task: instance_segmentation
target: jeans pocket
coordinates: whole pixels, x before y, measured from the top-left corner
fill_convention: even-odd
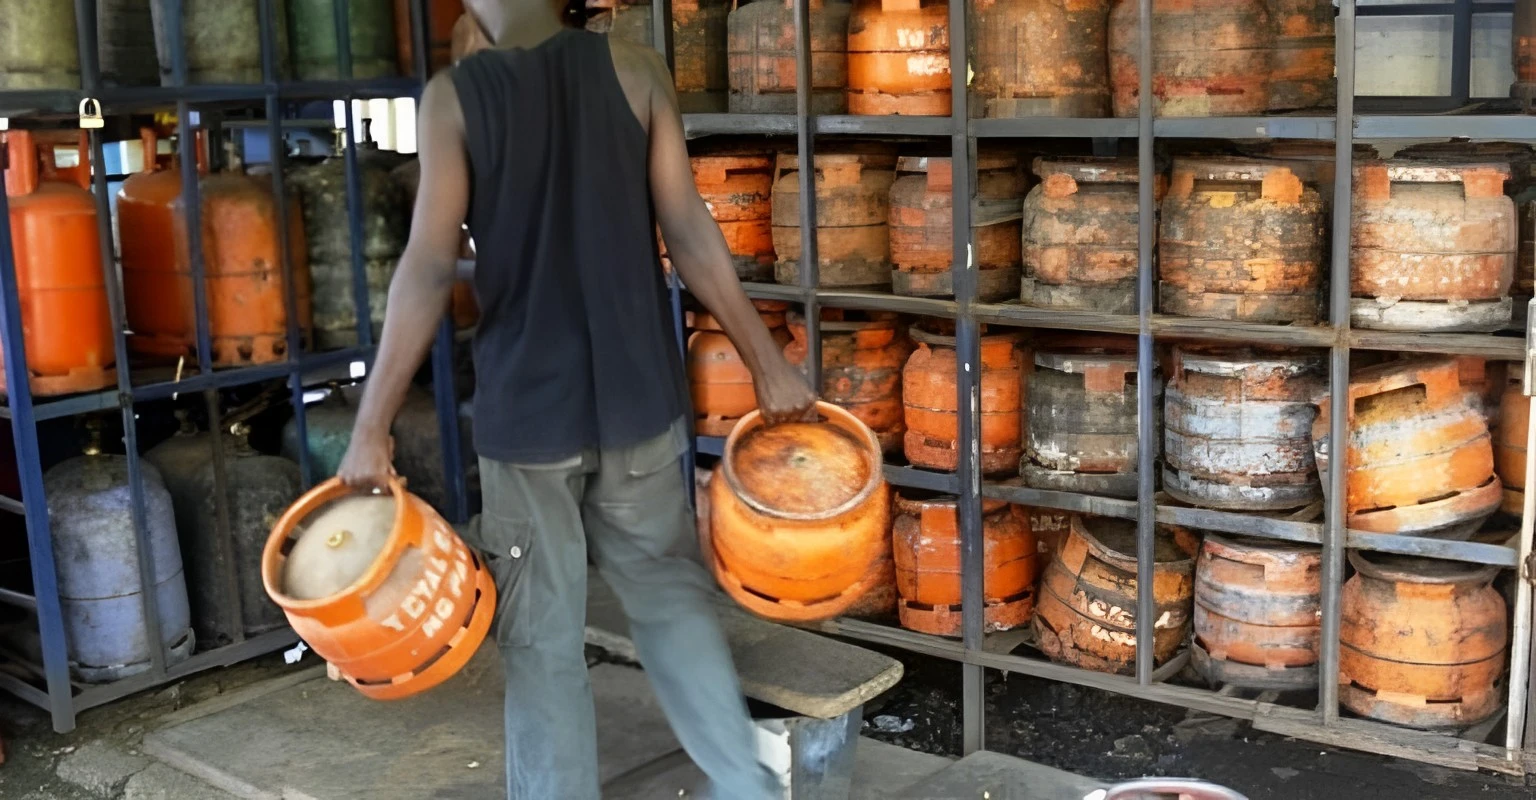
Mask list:
[[[528,601],[534,528],[531,520],[509,519],[496,514],[483,514],[476,544],[493,576],[498,592],[497,607],[493,631],[498,645],[519,647],[530,645],[534,638],[529,622],[530,605]]]

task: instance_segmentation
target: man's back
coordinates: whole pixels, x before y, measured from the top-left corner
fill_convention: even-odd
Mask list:
[[[510,462],[552,461],[588,447],[624,447],[657,435],[686,412],[681,370],[656,250],[649,180],[649,70],[643,55],[596,34],[565,29],[532,48],[482,50],[458,64],[452,78],[462,112],[471,179],[469,226],[477,247],[476,290],[483,318],[475,344],[477,369],[476,446],[482,455]]]

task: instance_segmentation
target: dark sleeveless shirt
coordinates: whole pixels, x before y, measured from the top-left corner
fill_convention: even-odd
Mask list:
[[[648,181],[648,136],[623,94],[605,35],[567,29],[531,49],[486,49],[463,60],[451,73],[463,112],[472,186],[468,225],[476,246],[475,292],[482,313],[473,348],[476,377],[474,440],[479,455],[501,461],[533,463],[561,460],[589,448],[623,448],[658,436],[685,413],[688,401],[657,245]]]

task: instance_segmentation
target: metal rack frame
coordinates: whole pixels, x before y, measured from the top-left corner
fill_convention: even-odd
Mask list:
[[[1329,490],[1323,522],[1296,522],[1168,504],[1155,492],[1154,465],[1162,445],[1152,424],[1153,382],[1139,381],[1139,428],[1141,447],[1138,498],[1134,501],[984,482],[978,472],[978,324],[1136,335],[1139,371],[1152,370],[1154,342],[1191,340],[1328,349],[1333,442],[1345,438],[1349,356],[1352,350],[1417,351],[1526,362],[1527,338],[1486,334],[1431,334],[1352,330],[1348,321],[1353,141],[1425,138],[1536,139],[1536,117],[1491,115],[1356,114],[1355,100],[1355,24],[1359,14],[1455,14],[1458,35],[1470,42],[1471,1],[1358,8],[1355,0],[1339,0],[1336,32],[1339,97],[1335,113],[1232,118],[1157,118],[1152,111],[1151,69],[1142,69],[1139,114],[1134,118],[1068,118],[970,119],[967,104],[967,1],[951,0],[949,7],[953,105],[950,117],[813,116],[809,114],[807,0],[797,0],[797,115],[685,114],[688,137],[735,134],[796,135],[800,164],[809,165],[817,136],[948,137],[954,164],[954,300],[816,289],[816,236],[802,236],[801,285],[747,284],[749,296],[804,303],[811,364],[819,366],[819,307],[870,309],[955,319],[957,326],[959,426],[962,449],[958,474],[887,465],[886,478],[894,485],[958,495],[962,536],[963,634],[959,641],[863,621],[835,620],[822,625],[826,632],[957,661],[961,668],[964,751],[985,748],[982,681],[985,668],[1027,674],[1248,720],[1256,728],[1296,738],[1471,770],[1483,769],[1520,776],[1536,770],[1536,732],[1524,729],[1524,689],[1530,685],[1529,659],[1516,657],[1505,747],[1340,716],[1338,702],[1340,600],[1347,549],[1365,549],[1515,567],[1530,558],[1529,530],[1518,547],[1363,533],[1345,528],[1344,501],[1345,458],[1332,458],[1325,478]],[[984,599],[980,507],[983,496],[1051,509],[1116,517],[1137,522],[1139,559],[1138,640],[1150,641],[1153,603],[1151,574],[1154,525],[1166,524],[1320,545],[1324,556],[1323,631],[1318,707],[1299,709],[1165,682],[1183,668],[1187,655],[1155,669],[1150,648],[1139,648],[1135,677],[1102,674],[1013,653],[1006,637],[982,636]],[[1152,192],[1153,148],[1158,140],[1182,138],[1245,139],[1312,139],[1335,142],[1337,171],[1333,217],[1330,325],[1286,326],[1177,317],[1154,311],[1156,209]],[[995,138],[1135,139],[1141,162],[1138,314],[1131,316],[977,302],[967,237],[976,141]],[[812,170],[800,169],[801,230],[813,230],[816,217]],[[1151,61],[1151,0],[1139,0],[1142,64]],[[655,47],[668,55],[669,9],[657,0]],[[1517,623],[1511,653],[1529,646],[1529,619]],[[723,440],[699,436],[696,452],[719,456]],[[1464,101],[1469,69],[1464,62],[1454,73]],[[1476,13],[1509,11],[1511,3],[1477,4]],[[1529,569],[1523,569],[1519,592],[1529,605]],[[1457,47],[1458,57],[1470,54],[1470,44]]]
[[[424,0],[410,3],[415,60],[413,77],[353,81],[348,2],[334,0],[340,80],[284,81],[276,43],[281,18],[275,0],[259,0],[263,82],[254,85],[189,85],[182,25],[183,0],[167,0],[173,86],[103,88],[98,60],[95,0],[74,0],[81,76],[80,90],[0,91],[0,117],[64,119],[77,115],[83,100],[97,100],[107,115],[175,106],[183,134],[180,163],[194,290],[197,361],[195,374],[174,376],[163,370],[132,370],[126,340],[126,316],[115,256],[101,131],[88,132],[104,276],[115,333],[116,389],[39,401],[30,390],[6,198],[0,193],[0,328],[4,334],[4,366],[9,395],[0,415],[11,421],[23,498],[0,500],[0,510],[24,514],[34,593],[0,590],[0,602],[36,613],[42,653],[43,686],[0,672],[0,687],[50,712],[58,732],[73,730],[78,712],[211,668],[233,664],[292,644],[298,637],[286,628],[245,639],[237,624],[234,643],[197,653],[179,664],[167,664],[153,583],[135,410],[142,403],[200,391],[204,397],[212,429],[217,433],[222,415],[219,391],[285,378],[301,441],[306,441],[305,377],[360,361],[370,364],[375,352],[362,257],[362,197],[353,128],[352,99],[380,97],[418,97],[428,76],[430,31]],[[265,108],[277,217],[287,220],[282,113],[285,100],[344,99],[347,134],[344,152],[358,346],[317,353],[303,352],[286,224],[277,225],[286,288],[287,360],[279,363],[215,370],[212,365],[196,159],[189,135],[199,106],[259,106]],[[110,683],[84,686],[72,682],[38,445],[37,422],[120,408],[127,454],[134,535],[141,580],[141,615],[152,647],[149,671]],[[452,368],[453,330],[446,313],[431,354],[450,509],[443,509],[453,522],[466,519],[467,505]],[[227,557],[234,545],[228,519],[228,482],[222,436],[211,436],[218,546]],[[233,558],[227,558],[225,609],[238,621],[240,602]],[[307,447],[299,448],[303,485],[313,485],[313,471]]]

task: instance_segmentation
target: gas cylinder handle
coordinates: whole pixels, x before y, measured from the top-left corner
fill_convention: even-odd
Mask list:
[[[9,130],[4,135],[8,164],[5,170],[6,191],[9,196],[22,196],[31,194],[37,190],[40,180],[37,145],[32,133],[26,130]]]
[[[1119,784],[1103,789],[1095,790],[1085,796],[1084,800],[1132,800],[1148,795],[1174,795],[1192,800],[1248,800],[1245,796],[1225,787],[1203,781],[1184,779],[1148,778]]]
[[[158,135],[152,127],[144,126],[139,129],[143,163],[140,174],[154,173],[158,168],[157,158],[158,154]]]

